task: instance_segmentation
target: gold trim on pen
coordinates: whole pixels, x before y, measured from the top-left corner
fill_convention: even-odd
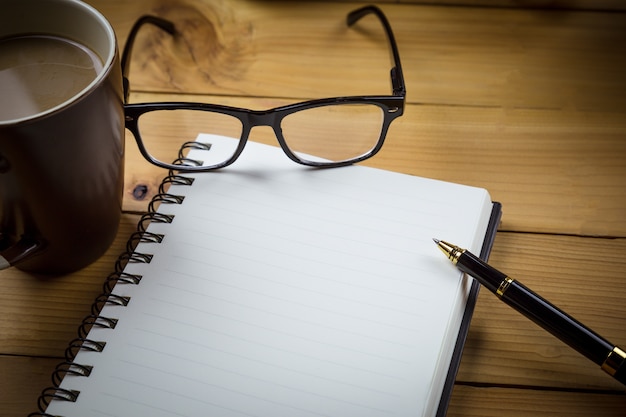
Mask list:
[[[433,239],[439,248],[454,265],[456,265],[460,256],[465,252],[465,250],[455,245],[451,244],[447,242],[436,239]]]
[[[499,287],[496,292],[496,295],[501,298],[506,291],[514,280],[515,279],[509,278],[511,277],[506,277],[501,283]]]
[[[614,376],[618,369],[623,365],[626,360],[626,352],[619,348],[620,347],[615,346],[612,351],[608,354],[606,359],[602,365],[601,368],[610,375]]]

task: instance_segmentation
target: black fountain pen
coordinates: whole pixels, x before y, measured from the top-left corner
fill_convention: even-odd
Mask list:
[[[451,261],[462,271],[472,276],[481,284],[503,301],[598,365],[617,380],[626,385],[626,351],[611,343],[517,281],[490,266],[468,251],[443,241],[433,239],[438,246]]]

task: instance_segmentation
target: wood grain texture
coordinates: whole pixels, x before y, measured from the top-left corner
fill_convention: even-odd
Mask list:
[[[0,415],[3,417],[26,417],[29,413],[37,411],[37,404],[38,396],[44,388],[51,385],[51,374],[55,367],[60,361],[58,358],[21,357],[9,356],[5,356],[0,354]]]
[[[380,24],[373,18],[364,19],[352,30],[345,25],[345,15],[359,4],[336,3],[276,2],[242,0],[205,2],[146,0],[129,3],[122,0],[90,0],[92,4],[110,18],[123,45],[131,24],[140,14],[151,13],[172,20],[180,32],[173,38],[157,29],[147,28],[138,38],[132,62],[131,85],[137,91],[160,91],[262,97],[283,97],[304,98],[389,92],[389,62],[386,41]],[[404,66],[409,102],[416,103],[546,109],[626,110],[626,13],[582,13],[578,12],[442,7],[386,3],[383,7],[394,29]]]
[[[448,411],[448,417],[496,417],[509,416],[513,417],[544,416],[557,416],[580,417],[598,416],[605,417],[623,417],[626,406],[626,395],[620,394],[597,394],[573,392],[561,392],[537,390],[495,387],[487,388],[456,385],[453,398]]]
[[[626,201],[626,117],[618,113],[566,110],[509,109],[454,106],[408,105],[404,116],[393,123],[382,151],[364,165],[487,188],[494,200],[503,203],[505,212],[501,229],[507,230],[604,236],[626,236],[626,218],[622,215]],[[131,134],[127,134],[127,164],[126,193],[124,207],[128,210],[144,210],[165,171],[151,166],[139,154]],[[178,100],[205,102],[259,109],[270,108],[293,101],[268,98],[244,98],[177,94]],[[258,128],[252,132],[250,139],[272,144],[278,144],[270,128]],[[133,102],[165,101],[169,95],[144,93],[131,96]],[[149,188],[148,196],[138,200],[133,195],[138,185]],[[197,131],[181,125],[176,127],[191,140],[196,139]]]
[[[62,357],[68,342],[76,337],[77,328],[83,318],[90,313],[90,306],[98,295],[102,292],[102,285],[107,276],[114,271],[114,265],[117,258],[125,249],[126,242],[136,227],[139,216],[126,214],[122,218],[117,236],[109,250],[95,263],[80,271],[63,276],[51,277],[31,274],[12,268],[0,272],[1,289],[0,294],[0,354],[9,355],[20,355]]]
[[[517,278],[615,343],[626,346],[625,281],[626,219],[626,13],[584,10],[624,10],[622,2],[577,0],[434,0],[380,1],[396,33],[407,82],[408,104],[405,115],[393,124],[383,151],[365,165],[487,188],[494,199],[504,204],[504,216],[491,258],[492,264]],[[347,1],[177,0],[88,0],[113,23],[121,47],[134,20],[146,12],[173,20],[180,32],[173,38],[149,27],[138,37],[131,68],[131,101],[197,101],[263,109],[311,98],[361,94],[389,94],[389,58],[384,34],[375,19],[365,19],[354,28],[345,27],[345,13],[367,3]],[[479,297],[449,411],[450,416],[524,416],[536,414],[562,416],[622,416],[626,407],[625,390],[591,363],[483,290]],[[45,278],[10,269],[0,272],[0,416],[24,416],[36,409],[36,400],[105,279],[139,219],[166,172],[147,163],[138,153],[132,136],[127,136],[124,217],[116,240],[108,253],[87,269],[64,277]],[[275,144],[270,128],[257,128],[250,139]]]
[[[626,10],[626,6],[621,0],[381,0],[376,3],[396,3],[419,4],[446,6],[490,7],[528,8],[545,10],[554,9],[592,11],[605,10]],[[354,0],[335,0],[338,1],[352,2]]]
[[[605,239],[559,236],[542,236],[513,233],[498,233],[490,263],[535,291],[610,341],[621,346],[626,346],[626,331],[624,327],[623,302],[626,297],[626,283],[623,272],[626,268],[626,262],[622,255],[626,249],[626,239]],[[587,389],[624,390],[623,386],[606,374],[596,365],[509,307],[484,288],[480,293],[457,380],[505,385],[527,385],[537,387],[557,387],[567,389]]]
[[[405,70],[410,105],[402,119],[393,124],[386,147],[369,165],[488,188],[494,199],[504,203],[507,211],[502,227],[506,230],[612,236],[625,236],[626,224],[620,215],[625,202],[626,170],[626,67],[626,14],[557,11],[457,8],[389,4],[383,6],[395,30]],[[377,22],[365,19],[357,31],[346,28],[342,17],[356,4],[314,4],[287,2],[245,2],[235,8],[231,2],[190,3],[147,0],[130,5],[117,1],[92,2],[114,21],[121,45],[136,15],[152,13],[172,19],[181,31],[174,39],[151,27],[139,37],[130,78],[135,91],[192,92],[191,96],[176,95],[180,99],[265,108],[284,103],[281,98],[296,100],[348,94],[389,93],[387,46]],[[131,149],[129,163],[140,168],[128,171],[126,209],[143,210],[162,173],[145,167],[141,157],[133,158]],[[165,98],[136,94],[131,101],[153,101]],[[149,191],[137,199],[137,184]]]

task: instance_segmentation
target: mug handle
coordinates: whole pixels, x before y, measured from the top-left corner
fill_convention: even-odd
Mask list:
[[[30,237],[22,236],[22,238],[15,244],[4,250],[0,251],[0,270],[8,268],[15,265],[28,258],[44,247],[43,243],[36,239]]]

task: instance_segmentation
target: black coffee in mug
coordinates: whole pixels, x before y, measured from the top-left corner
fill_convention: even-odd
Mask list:
[[[115,35],[110,25],[102,15],[90,6],[78,0],[4,0],[0,5],[0,268],[14,265],[21,269],[42,273],[67,273],[81,268],[94,261],[104,253],[115,237],[120,220],[123,185],[124,143],[124,123],[121,70]]]

